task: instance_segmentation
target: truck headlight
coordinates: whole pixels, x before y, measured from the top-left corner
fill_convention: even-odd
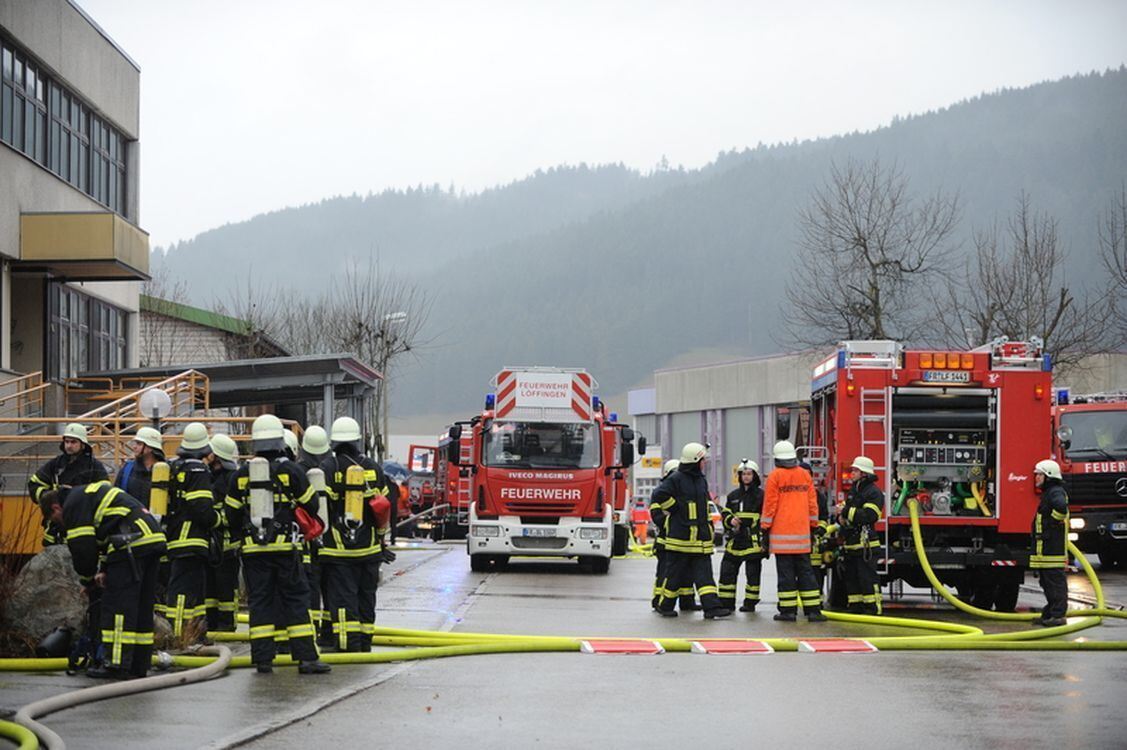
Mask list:
[[[472,525],[470,532],[471,536],[482,537],[496,537],[500,536],[500,527],[491,525]]]
[[[1074,530],[1080,530],[1086,528],[1086,519],[1082,518],[1070,518],[1070,528]]]
[[[607,540],[607,530],[604,528],[581,528],[579,531],[579,538],[585,540]]]

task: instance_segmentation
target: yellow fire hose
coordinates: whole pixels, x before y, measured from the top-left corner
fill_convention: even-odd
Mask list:
[[[8,739],[15,743],[18,750],[36,750],[39,746],[38,740],[33,732],[25,727],[11,722],[0,720],[0,737]]]

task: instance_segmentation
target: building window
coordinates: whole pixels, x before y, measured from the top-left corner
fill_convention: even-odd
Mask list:
[[[126,312],[105,302],[93,298],[60,283],[52,282],[48,284],[48,346],[46,368],[50,379],[59,380],[74,376],[81,372],[118,369],[124,367],[127,360],[126,341]]]
[[[98,115],[75,94],[44,74],[36,63],[4,38],[0,39],[0,140],[18,150],[115,212],[125,216],[126,139],[123,134]]]

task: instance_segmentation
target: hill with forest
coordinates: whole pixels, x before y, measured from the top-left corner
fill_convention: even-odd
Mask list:
[[[200,267],[224,267],[228,271],[192,288],[193,301],[204,305],[229,293],[224,284],[245,286],[247,276],[281,287],[316,289],[347,267],[349,258],[372,258],[427,290],[434,304],[417,358],[397,368],[393,412],[398,415],[469,413],[476,409],[493,373],[505,364],[550,364],[588,367],[609,396],[645,380],[652,371],[696,349],[755,355],[789,348],[781,324],[789,313],[783,291],[792,269],[798,236],[797,215],[836,164],[876,159],[899,166],[917,196],[940,189],[958,193],[962,210],[958,234],[966,248],[975,230],[1006,221],[1024,190],[1034,208],[1055,218],[1069,257],[1070,280],[1081,285],[1098,275],[1097,220],[1127,176],[1127,72],[1121,69],[988,93],[933,112],[902,117],[876,130],[809,141],[732,150],[699,169],[660,167],[645,173],[614,165],[555,167],[474,195],[434,186],[328,199],[317,204],[285,209],[213,230],[154,254],[154,266],[178,277]]]

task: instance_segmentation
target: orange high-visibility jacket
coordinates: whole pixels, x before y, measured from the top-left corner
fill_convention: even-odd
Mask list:
[[[776,554],[809,554],[811,550],[810,541],[810,531],[818,525],[818,510],[816,493],[811,475],[803,468],[797,466],[787,468],[777,467],[768,475],[760,526],[770,534],[769,552]]]

